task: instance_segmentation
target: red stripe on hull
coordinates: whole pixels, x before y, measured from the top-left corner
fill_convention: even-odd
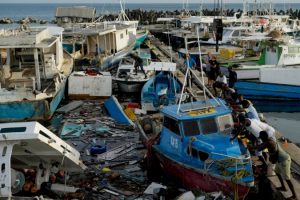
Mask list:
[[[202,173],[191,168],[188,168],[175,162],[176,161],[171,160],[157,152],[157,156],[163,166],[165,172],[178,179],[182,182],[183,186],[190,189],[199,189],[206,192],[210,192],[221,191],[225,194],[230,195],[234,195],[234,186],[233,182],[215,177],[208,174]],[[244,199],[248,192],[249,192],[250,188],[244,185],[237,185],[238,189],[238,195],[239,199]]]

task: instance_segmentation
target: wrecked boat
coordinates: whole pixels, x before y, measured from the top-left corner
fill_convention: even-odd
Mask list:
[[[164,119],[162,129],[156,142],[152,143],[152,152],[148,155],[155,155],[158,159],[163,171],[179,182],[185,187],[189,189],[199,189],[206,192],[221,191],[228,195],[234,196],[238,199],[243,199],[254,184],[254,180],[251,161],[249,151],[237,140],[230,140],[233,127],[233,122],[231,114],[231,109],[226,106],[224,101],[220,99],[211,99],[206,101],[200,101],[183,104],[167,106],[161,110]],[[151,145],[151,138],[148,143]]]
[[[0,124],[1,139],[0,140],[1,163],[0,180],[0,198],[12,199],[13,196],[18,196],[22,199],[26,198],[20,196],[20,193],[28,187],[28,182],[32,182],[35,193],[43,188],[46,183],[51,182],[51,177],[55,171],[62,169],[68,172],[78,172],[82,173],[87,167],[85,166],[80,158],[80,153],[74,148],[43,126],[37,122],[20,122],[16,123],[4,123]],[[71,188],[64,184],[60,184],[56,183],[51,185],[51,189],[56,192],[69,191],[67,188]],[[31,170],[36,173],[34,180],[29,181],[25,174],[25,172]]]
[[[176,104],[178,99],[178,95],[181,89],[181,85],[174,76],[173,72],[177,71],[176,70],[176,63],[166,62],[154,62],[152,68],[156,71],[156,75],[149,79],[145,84],[142,89],[141,96],[141,101],[142,109],[146,111],[158,111],[161,106],[164,106]]]
[[[64,95],[65,87],[67,79],[71,72],[73,67],[73,59],[69,54],[63,51],[62,44],[62,40],[61,36],[52,36],[49,29],[32,29],[27,31],[11,30],[6,31],[1,35],[0,40],[1,57],[0,62],[1,75],[0,106],[0,122],[35,120],[46,120],[50,118],[56,109],[61,100]]]
[[[124,57],[119,64],[119,65],[116,76],[114,78],[118,85],[119,90],[122,92],[128,92],[132,93],[136,92],[140,92],[143,86],[149,79],[153,74],[153,71],[150,69],[148,70],[151,64],[151,55],[150,51],[143,51],[139,50],[138,52],[138,56],[143,60],[143,69],[144,69],[147,76],[145,77],[144,73],[141,70],[139,66],[137,70],[136,71],[134,66],[135,62],[133,58],[129,57]]]

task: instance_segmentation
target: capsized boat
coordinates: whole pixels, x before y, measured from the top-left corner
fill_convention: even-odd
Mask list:
[[[0,104],[0,122],[33,120],[48,120],[53,114],[64,95],[65,87],[67,79],[71,72],[73,67],[73,59],[69,54],[63,51],[62,44],[62,40],[61,36],[52,36],[49,29],[30,29],[29,31],[5,30],[0,38],[1,57],[0,62],[1,75]]]
[[[146,111],[157,111],[162,106],[172,105],[177,103],[179,94],[181,89],[181,86],[177,79],[175,78],[173,73],[176,69],[176,63],[166,62],[152,62],[152,65],[151,65],[157,74],[148,80],[145,84],[142,89],[141,96],[141,101],[142,109]]]
[[[185,103],[187,104],[166,106],[160,111],[164,117],[163,127],[159,136],[159,140],[152,146],[155,154],[160,162],[164,171],[168,174],[181,182],[183,186],[189,189],[199,189],[207,192],[222,191],[228,195],[233,195],[239,199],[243,199],[247,194],[251,186],[254,186],[254,180],[251,161],[249,152],[246,147],[236,140],[230,141],[231,133],[233,126],[233,122],[231,113],[231,109],[226,106],[224,101],[220,99],[208,99],[210,100]]]

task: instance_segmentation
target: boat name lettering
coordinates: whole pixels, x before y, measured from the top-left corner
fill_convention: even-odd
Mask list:
[[[178,139],[177,139],[173,137],[171,137],[170,140],[171,146],[175,148],[176,149],[178,149],[179,145],[178,143]]]
[[[211,108],[207,109],[201,110],[190,111],[189,114],[189,115],[193,116],[197,116],[207,114],[215,113],[217,111],[215,109]]]

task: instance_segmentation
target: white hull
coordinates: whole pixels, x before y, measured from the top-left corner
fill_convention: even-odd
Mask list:
[[[122,81],[118,81],[118,86],[120,91],[123,92],[133,93],[140,92],[143,86],[146,81],[146,78],[145,81],[141,82],[130,82]]]

